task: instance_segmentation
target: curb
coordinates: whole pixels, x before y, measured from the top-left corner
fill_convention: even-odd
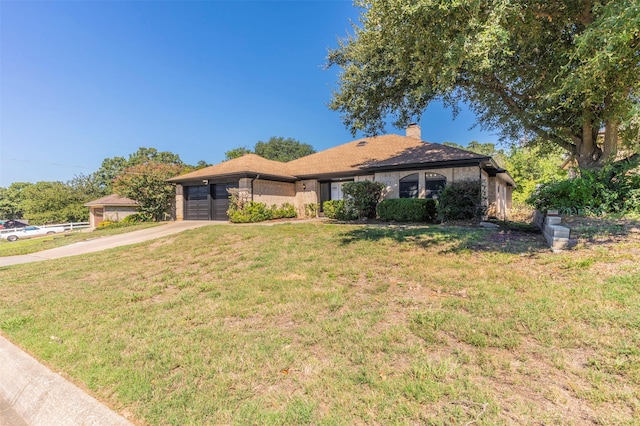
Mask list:
[[[60,425],[131,426],[130,422],[59,375],[51,371],[0,335],[0,406],[4,414],[0,413],[0,424],[20,424],[36,426],[49,426]],[[16,416],[23,421],[20,423]]]

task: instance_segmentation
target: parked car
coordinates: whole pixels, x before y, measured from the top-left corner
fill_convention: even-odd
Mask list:
[[[48,227],[30,226],[26,226],[26,227],[8,232],[0,233],[0,238],[5,239],[12,242],[20,239],[24,239],[43,236],[50,235],[57,233],[62,233],[65,231],[64,227]]]

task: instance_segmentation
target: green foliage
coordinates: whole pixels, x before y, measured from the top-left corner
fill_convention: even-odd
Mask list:
[[[135,224],[154,221],[153,220],[153,218],[150,214],[146,213],[138,212],[127,216],[121,221],[122,223],[131,224]]]
[[[22,202],[24,199],[24,189],[29,186],[33,185],[32,183],[24,182],[14,182],[8,187],[4,188],[0,188],[0,218],[5,219],[19,219],[23,217],[24,213],[24,209]]]
[[[229,160],[241,157],[246,154],[249,154],[254,152],[249,148],[243,146],[243,147],[234,148],[234,149],[225,152],[225,160]]]
[[[506,155],[503,149],[498,149],[494,143],[481,143],[475,140],[469,142],[466,147],[453,142],[442,142],[443,145],[466,150],[479,154],[489,156],[493,158],[500,167],[505,167],[505,159]]]
[[[609,165],[599,171],[583,171],[580,177],[548,183],[544,185],[531,195],[527,201],[539,210],[557,209],[564,212],[579,213],[589,212],[594,214],[613,213],[640,213],[640,175],[637,170],[638,161]]]
[[[323,211],[326,217],[330,219],[338,220],[342,221],[349,220],[353,220],[358,217],[351,211],[347,209],[346,205],[344,200],[330,200],[323,203]]]
[[[24,218],[35,224],[57,223],[87,221],[88,219],[88,209],[82,205],[86,202],[90,201],[89,197],[81,191],[80,192],[68,184],[61,182],[51,182],[44,181],[26,186],[22,189],[21,200],[19,205]]]
[[[436,200],[432,199],[405,198],[393,199],[383,200],[378,206],[377,210],[379,219],[385,221],[410,222],[434,222],[437,216],[437,209]]]
[[[597,169],[615,158],[618,139],[631,153],[638,153],[638,120],[640,84],[638,54],[640,11],[635,0],[532,2],[528,0],[478,2],[474,0],[449,1],[418,0],[408,3],[404,0],[356,0],[362,10],[358,25],[353,25],[353,34],[340,41],[339,47],[328,54],[328,65],[341,67],[339,86],[329,107],[342,113],[343,122],[354,134],[358,131],[374,134],[384,132],[387,117],[394,117],[396,127],[402,127],[419,117],[433,100],[441,100],[456,113],[460,102],[465,102],[475,113],[481,126],[500,131],[504,139],[519,140],[540,137],[572,154],[581,168]],[[605,127],[609,133],[600,144],[597,140],[598,131]]]
[[[285,203],[279,207],[276,205],[268,206],[264,203],[248,200],[240,196],[238,189],[230,190],[230,199],[229,208],[227,212],[229,219],[232,223],[252,223],[265,221],[274,219],[289,218],[293,218],[297,217],[297,211],[294,205],[290,203]]]
[[[505,167],[514,179],[517,185],[513,192],[513,201],[517,203],[524,203],[531,195],[539,185],[553,181],[560,180],[567,177],[567,171],[561,168],[566,156],[561,149],[557,147],[535,143],[520,147],[513,147],[507,154]]]
[[[319,203],[309,203],[304,205],[304,211],[305,217],[307,217],[314,218],[318,216],[319,207]]]
[[[114,180],[126,171],[127,168],[144,164],[166,164],[178,166],[182,166],[183,171],[200,168],[205,166],[206,162],[200,161],[197,166],[189,166],[185,165],[178,155],[167,151],[159,151],[153,148],[140,147],[135,153],[131,154],[127,158],[119,156],[104,159],[100,167],[94,174],[95,179],[106,194],[112,193]]]
[[[271,206],[272,218],[273,219],[289,218],[293,218],[297,217],[297,211],[294,205],[290,203],[283,203],[280,207],[273,205]]]
[[[180,174],[184,171],[184,166],[179,164],[171,164],[146,162],[125,169],[121,175],[117,177],[113,184],[115,192],[122,196],[129,198],[138,202],[140,205],[139,209],[140,213],[148,215],[157,221],[163,220],[171,205],[175,198],[175,190],[174,185],[166,182],[167,179],[174,177]]]
[[[254,147],[255,153],[267,159],[284,162],[290,161],[299,158],[315,153],[315,151],[311,145],[302,143],[294,138],[272,137],[266,142],[258,141]]]
[[[273,211],[264,203],[250,201],[246,201],[241,209],[236,209],[228,211],[229,220],[233,223],[249,223],[265,221],[273,218]]]
[[[315,153],[315,151],[311,145],[304,143],[292,138],[274,137],[270,138],[267,142],[259,141],[256,143],[253,150],[247,147],[239,147],[225,152],[226,160],[237,158],[249,153],[254,153],[266,159],[277,161],[286,162]]]
[[[382,197],[382,193],[385,188],[384,184],[380,182],[362,181],[352,182],[345,182],[342,187],[345,200],[345,208],[354,214],[360,219],[366,218],[373,219],[376,217],[376,208]]]
[[[448,183],[438,197],[438,215],[441,221],[478,219],[484,215],[486,209],[483,202],[482,187],[481,183],[477,181],[460,181]]]

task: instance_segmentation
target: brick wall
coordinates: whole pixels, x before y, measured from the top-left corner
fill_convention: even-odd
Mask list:
[[[175,220],[184,220],[184,193],[183,186],[177,183],[176,187],[176,191],[175,212]]]
[[[297,201],[296,194],[296,187],[295,183],[271,181],[257,179],[253,183],[253,201],[264,203],[268,206],[275,205],[280,206],[285,203],[290,203],[296,205]]]

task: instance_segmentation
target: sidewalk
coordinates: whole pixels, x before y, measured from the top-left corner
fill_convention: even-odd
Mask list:
[[[0,335],[0,425],[13,426],[68,426],[84,425],[107,426],[123,426],[132,425],[125,418],[112,411],[107,407],[37,361],[4,338]]]

